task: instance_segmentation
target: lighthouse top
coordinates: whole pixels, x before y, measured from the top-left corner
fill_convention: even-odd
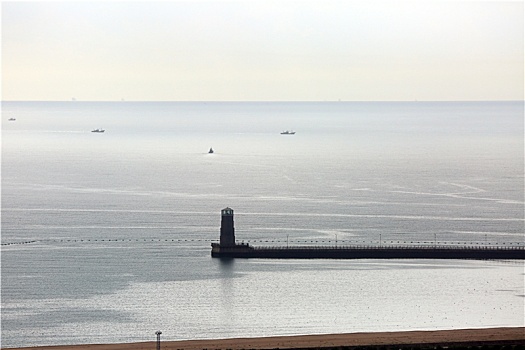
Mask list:
[[[233,216],[233,209],[232,209],[228,207],[225,208],[221,210],[221,214],[224,216],[226,215]]]

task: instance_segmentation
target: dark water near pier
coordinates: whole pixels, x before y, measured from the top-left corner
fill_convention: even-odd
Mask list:
[[[221,209],[227,206],[234,208],[237,239],[257,245],[311,244],[416,244],[524,245],[523,102],[444,103],[275,103],[3,102],[2,113],[2,346],[124,342],[154,340],[157,328],[163,331],[163,340],[418,329],[467,328],[524,325],[523,262],[510,262],[417,260],[307,261],[236,260],[226,262],[210,258],[210,243],[218,239]],[[279,133],[292,128],[298,133],[288,137]],[[105,134],[90,133],[94,128],[105,128]]]

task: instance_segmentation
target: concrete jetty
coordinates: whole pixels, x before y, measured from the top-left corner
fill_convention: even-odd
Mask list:
[[[525,246],[402,246],[368,246],[362,245],[340,246],[289,246],[255,247],[245,243],[236,243],[234,230],[233,209],[226,208],[221,211],[221,227],[219,243],[212,243],[211,256],[217,258],[256,258],[279,259],[468,259],[491,260],[525,260]]]

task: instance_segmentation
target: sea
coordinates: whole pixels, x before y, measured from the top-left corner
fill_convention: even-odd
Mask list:
[[[486,102],[20,102],[6,101],[2,102],[1,207],[1,347],[156,341],[155,331],[162,331],[161,341],[289,335],[524,326],[524,261],[438,260],[325,260],[211,259],[211,244],[219,239],[221,208],[233,208],[236,240],[256,246],[343,245],[524,246],[524,101]],[[280,135],[285,130],[295,130],[294,135]],[[104,133],[91,132],[100,127]]]

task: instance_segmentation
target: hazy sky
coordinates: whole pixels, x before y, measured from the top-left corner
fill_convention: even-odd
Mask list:
[[[344,0],[294,1],[288,0],[194,1],[137,2],[46,2],[2,2],[2,100],[191,100],[438,100],[522,100],[524,96],[524,1],[362,1]]]

